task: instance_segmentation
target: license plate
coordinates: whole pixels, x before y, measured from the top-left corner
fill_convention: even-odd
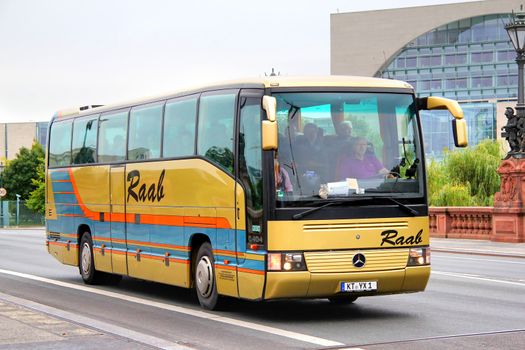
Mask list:
[[[341,291],[344,292],[358,292],[377,291],[377,281],[363,281],[361,282],[341,282]]]

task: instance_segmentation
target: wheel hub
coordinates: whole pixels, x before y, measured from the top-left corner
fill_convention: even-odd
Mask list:
[[[82,272],[84,276],[88,276],[90,272],[91,268],[91,251],[88,243],[87,242],[83,244],[82,249],[81,259],[82,265]]]
[[[196,283],[199,294],[204,297],[208,297],[212,294],[213,286],[213,271],[211,262],[207,256],[203,256],[200,260],[197,266],[196,271]]]

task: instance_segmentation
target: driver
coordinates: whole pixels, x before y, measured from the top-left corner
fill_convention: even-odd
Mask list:
[[[347,152],[341,156],[338,160],[336,174],[339,179],[352,178],[362,179],[363,178],[369,178],[378,175],[387,175],[390,173],[377,158],[375,155],[367,153],[368,141],[363,137],[355,137],[352,141],[350,148],[350,152]]]

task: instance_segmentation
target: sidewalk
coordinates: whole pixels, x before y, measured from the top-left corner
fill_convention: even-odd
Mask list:
[[[498,256],[520,258],[525,258],[525,243],[512,243],[494,242],[483,240],[453,239],[449,238],[430,238],[431,252],[443,252],[463,254],[474,254],[490,256]]]
[[[29,308],[13,302],[6,300],[6,296],[0,293],[0,349],[33,350],[37,349],[48,350],[66,350],[75,349],[79,350],[121,348],[119,349],[144,350],[152,349],[152,347],[83,325],[79,324]]]

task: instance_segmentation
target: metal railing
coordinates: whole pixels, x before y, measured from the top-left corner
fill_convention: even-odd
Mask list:
[[[21,201],[11,200],[13,201],[2,200],[0,203],[0,227],[33,226],[43,226],[45,223],[44,216],[26,207],[25,202],[27,201],[19,200]]]

